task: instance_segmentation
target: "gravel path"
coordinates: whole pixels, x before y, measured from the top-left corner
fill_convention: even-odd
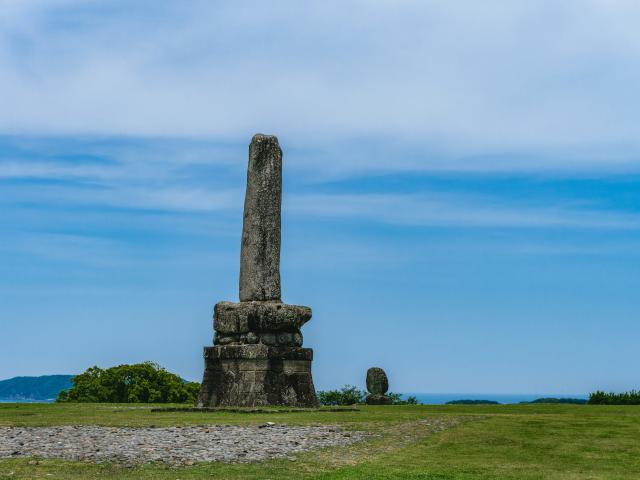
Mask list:
[[[93,462],[113,462],[130,465],[152,462],[162,462],[174,465],[190,465],[196,462],[222,461],[227,462],[252,462],[275,458],[291,458],[293,454],[317,448],[348,445],[363,440],[366,432],[350,432],[331,425],[307,426],[265,425],[261,426],[228,426],[216,425],[160,428],[127,428],[84,426],[38,427],[0,427],[0,458],[32,457],[53,458]]]

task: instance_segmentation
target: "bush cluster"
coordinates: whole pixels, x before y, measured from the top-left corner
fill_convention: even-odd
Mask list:
[[[318,401],[323,405],[330,405],[334,406],[339,405],[351,405],[359,403],[364,403],[366,395],[366,393],[354,386],[346,385],[339,390],[320,391],[317,393]]]
[[[395,405],[416,405],[418,404],[417,399],[415,396],[408,396],[406,400],[402,400],[401,397],[402,394],[398,393],[389,392],[387,395],[392,398],[392,404]]]
[[[629,392],[619,393],[607,393],[600,390],[590,394],[588,402],[589,404],[610,405],[640,405],[640,391],[633,390]]]
[[[73,385],[71,389],[59,392],[57,402],[92,402],[115,403],[175,403],[194,402],[200,389],[200,384],[193,382],[186,382],[178,376],[167,371],[155,363],[147,362],[138,364],[124,365],[104,369],[94,366],[72,379]]]
[[[339,390],[319,391],[317,394],[318,400],[322,405],[337,406],[352,405],[365,402],[366,396],[366,392],[351,385],[346,385]],[[417,405],[417,397],[411,396],[404,400],[401,399],[401,394],[391,392],[387,394],[392,400],[392,405]]]

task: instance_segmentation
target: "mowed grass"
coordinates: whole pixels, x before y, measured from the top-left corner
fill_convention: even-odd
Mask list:
[[[260,424],[267,421],[290,424],[330,423],[353,429],[364,429],[376,434],[370,441],[345,448],[332,448],[298,455],[297,461],[282,460],[255,464],[203,464],[187,467],[169,467],[161,465],[148,465],[136,468],[126,468],[115,465],[98,465],[52,460],[39,460],[37,464],[29,464],[29,459],[0,460],[0,479],[32,478],[63,479],[192,479],[209,478],[232,479],[374,479],[394,478],[442,480],[457,479],[640,479],[640,407],[549,405],[475,406],[400,406],[362,407],[356,412],[304,412],[257,414],[217,412],[213,413],[152,413],[149,408],[126,405],[28,405],[0,404],[0,426],[100,425],[109,426],[159,426],[202,424]],[[455,427],[432,434],[420,420],[453,416],[461,420]]]

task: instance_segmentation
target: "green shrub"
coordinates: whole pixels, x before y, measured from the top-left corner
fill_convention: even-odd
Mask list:
[[[339,390],[320,391],[317,393],[318,401],[323,405],[352,405],[358,403],[364,403],[366,394],[354,386],[346,385]]]
[[[406,400],[402,400],[401,398],[402,394],[398,393],[389,392],[387,395],[392,399],[392,404],[395,405],[416,405],[418,404],[417,400],[415,396],[409,396]]]
[[[351,405],[359,403],[364,403],[366,399],[366,392],[350,385],[346,385],[339,390],[320,391],[317,393],[318,401],[323,405]],[[417,400],[415,396],[411,396],[404,400],[401,399],[401,394],[389,392],[388,395],[392,400],[393,405],[417,405]]]
[[[589,404],[610,405],[640,405],[640,391],[633,390],[629,392],[619,393],[606,393],[602,391],[597,391],[590,394],[588,402]]]
[[[106,369],[102,369],[96,366],[90,368],[72,379],[73,385],[71,389],[60,392],[57,399],[58,402],[93,402],[116,403],[176,403],[195,402],[200,386],[197,382],[185,382],[178,376],[169,372],[152,362],[145,362],[140,364],[128,365],[122,365]]]

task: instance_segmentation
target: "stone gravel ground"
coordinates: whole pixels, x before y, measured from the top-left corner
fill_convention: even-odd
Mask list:
[[[209,462],[216,461],[242,463],[256,462],[276,458],[293,458],[294,454],[318,448],[349,445],[361,441],[367,436],[366,432],[356,431],[347,431],[331,425],[293,426],[267,424],[259,426],[194,426],[159,428],[129,428],[86,426],[33,427],[0,427],[0,459],[26,457],[54,458],[95,463],[108,462],[130,465],[158,462],[174,465],[191,465],[197,462]]]

